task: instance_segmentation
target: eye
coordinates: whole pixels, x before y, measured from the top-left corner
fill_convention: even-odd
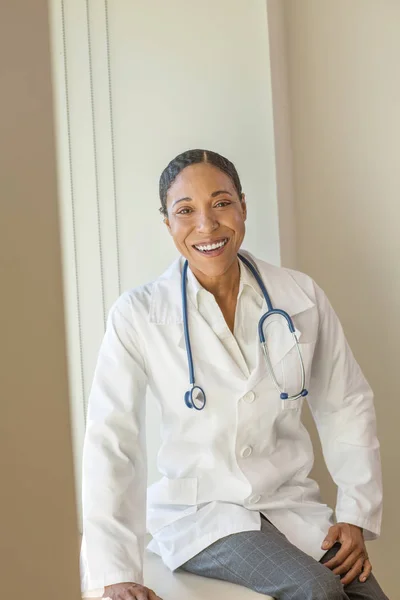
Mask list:
[[[190,208],[186,207],[187,208],[183,208],[176,213],[178,215],[187,215],[194,211]]]
[[[222,208],[231,204],[232,203],[228,200],[221,200],[215,205],[216,209],[217,207],[221,207]]]

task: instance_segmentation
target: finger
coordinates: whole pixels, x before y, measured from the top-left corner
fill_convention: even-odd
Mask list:
[[[357,560],[361,559],[365,560],[365,554],[358,549],[353,551],[345,561],[333,570],[333,573],[336,574],[342,575],[348,572],[353,567]]]
[[[102,595],[103,600],[136,600],[135,590],[133,586],[122,590],[118,591],[113,590],[109,592],[104,592],[103,597]]]
[[[150,590],[149,600],[163,600],[152,590]]]
[[[139,596],[140,591],[133,588],[129,588],[118,593],[115,597],[113,596],[112,600],[147,600],[147,596]]]
[[[329,549],[338,541],[340,533],[340,528],[337,526],[333,526],[331,527],[330,527],[329,531],[321,547],[322,549],[327,550]]]
[[[345,586],[349,584],[358,576],[359,576],[363,569],[363,564],[364,560],[365,559],[361,558],[360,559],[356,561],[356,562],[350,571],[341,579],[341,583]]]
[[[353,546],[349,543],[344,543],[334,557],[328,561],[324,563],[325,566],[332,570],[340,566],[350,555],[353,551]]]
[[[364,561],[363,570],[359,579],[361,582],[365,582],[371,574],[372,570],[372,566],[371,563],[368,558]]]
[[[144,600],[148,600],[147,594],[145,590],[141,589],[142,588],[131,587],[121,593],[121,599],[118,595],[118,600]]]
[[[148,591],[149,590],[141,588],[143,589],[132,590],[132,598],[134,598],[136,600],[149,600],[150,596]]]

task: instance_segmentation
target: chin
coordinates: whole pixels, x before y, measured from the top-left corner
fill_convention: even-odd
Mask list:
[[[201,272],[205,275],[209,277],[216,277],[221,276],[228,271],[237,258],[237,253],[226,256],[222,255],[218,257],[212,258],[193,257],[193,259],[189,258],[189,262],[191,266]]]

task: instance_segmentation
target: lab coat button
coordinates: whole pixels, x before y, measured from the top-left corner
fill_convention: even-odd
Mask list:
[[[248,446],[245,446],[241,451],[241,457],[246,458],[247,458],[251,455],[253,451],[252,447]]]
[[[258,503],[261,499],[261,496],[259,495],[254,495],[249,498],[249,502],[250,504],[254,504]]]
[[[246,403],[253,403],[255,399],[255,394],[253,391],[249,391],[251,392],[246,393],[244,397],[243,398]]]

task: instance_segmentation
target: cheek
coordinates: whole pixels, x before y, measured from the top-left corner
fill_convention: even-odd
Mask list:
[[[232,229],[233,229],[239,234],[244,235],[245,229],[245,221],[243,215],[241,214],[236,213],[234,217],[231,222]]]
[[[183,244],[190,232],[190,227],[188,227],[188,224],[182,223],[172,222],[170,228],[170,232],[176,244]]]

